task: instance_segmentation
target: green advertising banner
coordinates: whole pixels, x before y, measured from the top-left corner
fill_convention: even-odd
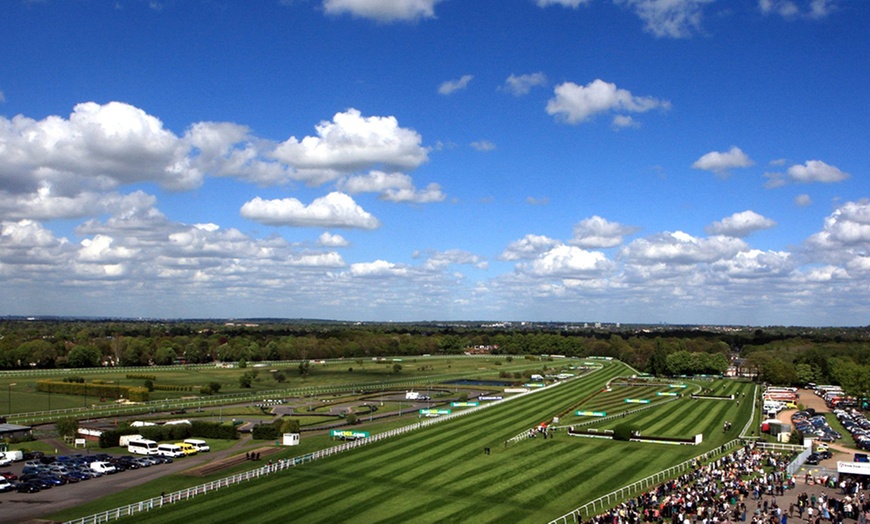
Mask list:
[[[540,388],[541,387],[545,387],[545,384],[541,383],[527,383],[523,385],[526,387],[536,387]]]
[[[633,403],[648,404],[652,402],[648,399],[630,399],[628,398],[624,399],[626,403]]]
[[[656,395],[659,396],[672,396],[674,397],[679,395],[678,393],[672,392],[656,392]]]
[[[348,438],[369,438],[370,434],[371,433],[363,431],[343,430],[331,430],[329,435],[333,437]]]
[[[687,385],[685,384],[672,384],[668,386],[671,388],[687,388]]]
[[[475,407],[479,406],[479,402],[452,402],[450,407]]]
[[[602,417],[606,416],[606,412],[588,411],[577,411],[574,413],[578,416]]]
[[[419,411],[421,415],[447,415],[451,414],[451,409],[420,409]]]

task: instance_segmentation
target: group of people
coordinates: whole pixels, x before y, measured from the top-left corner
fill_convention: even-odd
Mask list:
[[[787,516],[777,504],[776,497],[784,494],[786,489],[795,488],[794,479],[785,473],[789,458],[777,452],[756,449],[748,445],[707,464],[693,463],[693,469],[676,479],[660,485],[653,489],[619,505],[604,513],[584,520],[588,524],[634,524],[642,522],[670,522],[674,524],[710,524],[750,521],[754,524],[787,524]]]

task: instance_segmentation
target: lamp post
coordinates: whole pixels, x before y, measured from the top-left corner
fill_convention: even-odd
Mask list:
[[[8,394],[8,412],[11,416],[12,413],[11,402],[11,388],[17,384],[15,383],[10,383],[7,388]]]

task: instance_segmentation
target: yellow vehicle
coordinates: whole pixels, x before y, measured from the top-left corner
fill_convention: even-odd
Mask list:
[[[829,447],[828,445],[823,443],[820,443],[816,445],[816,447],[815,451],[820,453],[821,452],[829,451]]]
[[[183,442],[179,442],[174,444],[181,448],[185,455],[195,455],[197,452],[197,448],[189,443]]]

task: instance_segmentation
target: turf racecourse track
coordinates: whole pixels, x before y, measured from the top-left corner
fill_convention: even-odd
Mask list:
[[[626,442],[569,437],[565,431],[555,431],[553,438],[529,438],[506,446],[504,441],[556,415],[569,413],[577,421],[574,411],[620,404],[622,409],[638,408],[623,401],[645,393],[636,387],[615,387],[605,396],[602,391],[610,378],[633,373],[624,365],[613,360],[587,375],[465,417],[460,417],[264,478],[136,516],[137,521],[175,523],[260,522],[546,522],[604,494],[718,446],[736,437],[739,430],[723,433],[722,422],[730,419],[738,429],[748,420],[752,402],[680,399],[603,423],[601,427],[612,427],[626,420],[645,433],[677,436],[705,434],[702,447]],[[701,385],[715,388],[715,394],[750,393],[750,384],[720,381]],[[491,455],[484,454],[484,447],[491,447]]]

